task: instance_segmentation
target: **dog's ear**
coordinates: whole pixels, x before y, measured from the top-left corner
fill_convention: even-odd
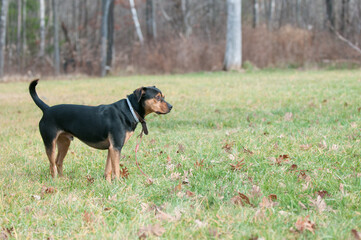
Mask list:
[[[139,103],[142,97],[145,93],[146,89],[146,87],[143,87],[136,89],[133,93],[136,97],[137,100]]]

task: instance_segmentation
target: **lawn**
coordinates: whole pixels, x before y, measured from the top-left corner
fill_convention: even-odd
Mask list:
[[[135,239],[139,238],[184,239],[352,239],[361,231],[361,70],[309,71],[305,72],[285,70],[238,73],[203,73],[182,75],[117,77],[72,80],[40,81],[36,91],[47,104],[72,103],[94,105],[116,102],[140,86],[155,85],[160,88],[174,107],[170,114],[161,116],[153,115],[147,117],[149,135],[144,137],[138,156],[142,168],[154,181],[150,186],[135,165],[134,154],[136,139],[135,134],[123,149],[121,160],[124,178],[120,182],[107,183],[103,177],[107,152],[90,148],[75,138],[64,161],[64,178],[51,179],[49,165],[38,129],[41,113],[28,94],[28,83],[0,83],[0,239],[12,238],[25,239]]]

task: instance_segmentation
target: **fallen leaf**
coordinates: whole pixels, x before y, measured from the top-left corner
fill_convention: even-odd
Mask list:
[[[9,228],[5,228],[5,226],[0,233],[0,239],[3,240],[3,239],[6,240],[12,237],[12,234],[14,230],[14,227]]]
[[[357,229],[352,229],[351,231],[353,236],[355,240],[361,240],[361,233],[356,230]]]
[[[117,201],[117,194],[112,195],[114,196],[108,196],[108,200],[113,201]]]
[[[200,168],[204,167],[204,163],[203,165],[204,160],[203,159],[199,161],[197,159],[196,162],[194,165],[197,169],[198,166]]]
[[[306,182],[310,182],[311,180],[310,176],[307,175],[304,171],[300,171],[299,175],[298,176],[298,180],[305,180]]]
[[[328,210],[328,208],[325,201],[324,200],[320,195],[318,195],[316,200],[310,199],[311,205],[312,206],[314,206],[318,212],[322,212]]]
[[[304,217],[306,218],[301,217],[299,218],[298,219],[295,224],[296,229],[300,232],[307,230],[313,233],[314,235],[315,231],[315,227],[316,227],[315,223],[314,223],[309,220],[309,216]]]
[[[272,201],[278,200],[277,199],[277,195],[273,194],[271,194],[267,197]]]
[[[352,128],[357,128],[357,123],[355,122],[353,122],[350,124]]]
[[[127,179],[129,176],[129,172],[127,168],[125,167],[123,168],[121,168],[120,171],[120,177]]]
[[[330,196],[330,194],[325,190],[319,190],[321,191],[317,191],[316,194],[322,198],[324,198],[326,196]]]
[[[289,160],[289,155],[285,154],[281,155],[279,155],[278,158],[272,157],[269,159],[273,162],[275,163],[273,164],[282,165],[284,163],[288,162]]]
[[[292,164],[290,168],[291,171],[293,171],[297,169],[299,167],[295,164]]]
[[[239,194],[231,198],[231,202],[236,205],[246,206],[244,205],[248,204],[246,205],[251,205],[252,207],[252,205],[249,200],[249,198],[245,195],[239,192],[237,193]]]
[[[51,194],[57,192],[57,190],[53,187],[49,187],[43,186],[41,192],[43,194]]]
[[[83,216],[83,221],[87,223],[88,224],[92,222],[93,222],[93,220],[94,214],[92,213],[90,213],[85,210],[82,216]]]
[[[187,189],[186,194],[188,197],[192,197],[196,195],[192,192],[188,190]]]
[[[155,214],[158,219],[163,221],[172,222],[177,221],[179,220],[181,216],[179,212],[176,216],[173,216],[158,209],[157,209]]]
[[[287,121],[291,121],[293,117],[293,113],[291,112],[287,112],[284,116],[284,120]]]
[[[262,208],[271,208],[278,205],[278,203],[273,201],[270,197],[263,197],[262,200],[259,205]]]
[[[94,181],[94,178],[89,175],[88,175],[84,178],[86,178],[88,184],[90,184],[94,183],[95,179]]]
[[[235,171],[240,170],[241,170],[243,166],[245,163],[244,164],[244,159],[240,160],[242,161],[239,161],[235,164],[230,164],[231,168],[231,170]]]
[[[153,235],[159,237],[163,235],[165,231],[165,230],[160,224],[156,224],[154,225],[150,225],[141,227],[139,231],[138,232],[138,236],[140,239],[144,239],[148,237],[149,236]]]
[[[243,152],[248,154],[253,155],[253,152],[248,149],[247,149],[243,147],[241,148],[243,148]]]
[[[226,143],[223,147],[222,145],[222,149],[224,149],[227,153],[231,153],[232,149],[234,143]]]
[[[180,183],[176,186],[175,185],[174,192],[178,192],[182,190],[182,182],[178,182]]]
[[[37,195],[31,195],[32,198],[36,200],[41,200],[41,196]]]

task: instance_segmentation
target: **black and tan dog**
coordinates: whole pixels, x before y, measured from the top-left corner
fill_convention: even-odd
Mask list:
[[[137,89],[125,99],[120,100],[112,104],[107,105],[91,106],[65,104],[57,105],[50,107],[39,98],[35,90],[38,80],[33,80],[29,87],[30,94],[35,103],[43,112],[43,116],[39,123],[39,127],[40,131],[50,163],[50,170],[52,177],[63,176],[63,161],[67,153],[70,143],[74,136],[93,148],[106,150],[108,148],[108,155],[104,174],[107,181],[111,181],[113,173],[118,180],[120,176],[120,154],[121,150],[124,145],[132,135],[139,121],[140,122],[146,135],[147,130],[144,117],[153,112],[160,114],[166,114],[171,111],[172,106],[164,100],[164,96],[160,90],[154,86],[152,87],[142,87]],[[57,145],[58,151],[56,156],[56,147]]]

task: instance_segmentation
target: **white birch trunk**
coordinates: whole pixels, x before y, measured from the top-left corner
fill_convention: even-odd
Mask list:
[[[242,66],[242,39],[241,16],[241,8],[242,0],[227,0],[227,30],[226,45],[226,49],[224,61],[224,70],[228,71],[231,70],[240,70]]]
[[[45,53],[45,1],[43,0],[41,0],[39,1],[40,5],[40,46],[39,57],[43,58]]]
[[[134,0],[129,0],[130,5],[131,9],[132,16],[133,20],[136,30],[137,34],[141,44],[142,45],[144,44],[144,40],[143,36],[139,22],[136,9],[135,8]]]
[[[2,78],[4,74],[4,57],[5,53],[6,35],[7,18],[8,10],[8,0],[2,0],[1,10],[0,23],[0,78]]]

